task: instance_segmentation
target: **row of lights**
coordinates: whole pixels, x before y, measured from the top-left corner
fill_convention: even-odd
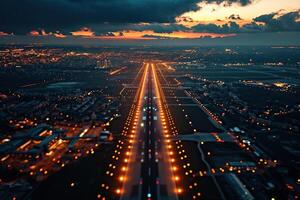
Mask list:
[[[184,161],[184,160],[188,158],[185,151],[182,142],[181,144],[181,140],[177,140],[176,143],[180,159],[181,160],[184,162],[182,165],[183,170],[185,171],[185,175],[188,176],[192,176],[192,179],[194,179],[195,175],[194,171],[191,169],[187,169],[191,167],[191,163]],[[175,124],[168,109],[168,108],[167,104],[165,104],[165,108],[167,112],[167,115],[169,119],[171,125],[173,125],[173,127],[171,127],[173,131],[173,135],[178,135],[178,131],[176,129]],[[191,190],[200,185],[196,182],[191,183],[193,184],[189,184],[188,188]],[[192,197],[194,199],[201,198],[202,194],[201,192],[197,191],[196,192]],[[173,92],[172,95],[174,95],[176,98],[177,103],[181,106],[181,104],[178,99]],[[193,128],[193,125],[191,121],[189,121],[189,125]],[[195,132],[197,132],[196,128],[192,130]],[[188,116],[186,113],[185,117],[188,118]],[[186,110],[182,109],[183,112]]]
[[[161,119],[161,124],[163,129],[163,133],[165,138],[164,142],[168,150],[168,155],[170,163],[173,176],[173,179],[177,186],[180,179],[180,177],[176,174],[178,170],[178,168],[175,164],[176,159],[174,158],[174,154],[173,147],[169,138],[170,137],[169,132],[169,131],[166,120],[166,115],[170,124],[173,124],[173,122],[170,116],[170,115],[169,111],[162,106],[163,93],[159,87],[158,82],[158,78],[155,69],[154,70],[155,66],[156,65],[152,64],[152,71],[154,79],[156,93],[158,101],[159,114]],[[177,194],[181,194],[183,191],[183,189],[179,187],[178,186],[175,190],[175,191]],[[172,133],[173,134],[175,134],[173,127],[171,127]],[[165,113],[164,111],[165,109]]]
[[[191,93],[186,91],[185,91],[187,95],[193,98],[198,104],[199,105],[200,105],[203,110],[218,124],[220,124],[218,125],[222,124],[222,121],[214,114],[203,105],[197,98],[193,97]]]
[[[135,143],[136,134],[141,111],[142,104],[144,93],[145,88],[146,74],[148,70],[148,66],[147,64],[143,74],[141,85],[138,92],[137,92],[132,105],[130,109],[129,114],[126,120],[125,125],[122,132],[122,136],[129,138],[128,143],[121,140],[118,141],[117,147],[112,158],[122,163],[120,168],[118,168],[110,162],[109,166],[112,170],[116,169],[121,170],[118,177],[119,187],[113,190],[115,194],[120,195],[124,192],[122,188],[126,179],[126,174],[128,171],[128,166],[132,153],[133,143]],[[106,173],[108,176],[113,177],[114,173],[108,170]],[[107,190],[109,189],[109,186],[102,184],[101,186]],[[98,194],[97,198],[99,199],[101,198],[104,200],[105,198]],[[124,156],[120,155],[124,153]]]
[[[128,151],[125,152],[126,157],[124,160],[125,164],[121,169],[121,173],[123,173],[124,174],[120,176],[119,179],[120,182],[124,182],[125,180],[126,175],[125,174],[128,170],[128,163],[132,154],[132,144],[135,143],[136,133],[138,129],[138,122],[140,119],[141,115],[141,111],[143,103],[144,95],[145,92],[146,78],[149,66],[149,64],[146,64],[146,68],[145,68],[141,84],[139,88],[140,88],[138,101],[137,106],[135,113],[133,124],[131,131],[129,143],[128,147]],[[118,189],[117,188],[116,193],[119,194],[124,191],[121,190],[123,189]]]

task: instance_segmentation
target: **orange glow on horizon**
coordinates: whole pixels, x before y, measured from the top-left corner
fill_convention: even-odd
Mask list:
[[[66,38],[67,36],[61,33],[57,32],[58,33],[54,33],[53,35],[58,38]]]
[[[152,30],[137,31],[129,30],[130,31],[113,32],[114,36],[99,36],[95,35],[95,33],[92,29],[84,27],[77,31],[71,32],[70,31],[71,35],[65,35],[58,31],[54,32],[47,32],[43,29],[39,30],[33,30],[28,33],[29,36],[39,37],[40,36],[52,36],[58,38],[65,38],[70,36],[81,37],[87,39],[113,40],[144,40],[167,39],[198,39],[206,37],[217,38],[221,38],[233,36],[237,34],[231,34],[211,33],[207,33],[187,31],[177,31],[169,33],[157,33]],[[5,32],[0,32],[0,36],[5,36],[12,35],[14,34],[9,34]]]
[[[40,33],[38,31],[34,30],[32,30],[29,34],[32,36],[40,36]]]
[[[93,37],[95,36],[95,32],[93,32],[90,28],[84,27],[80,29],[80,30],[72,32],[69,32],[74,36],[80,36],[89,37]]]
[[[5,33],[7,32],[0,31],[0,36],[7,36],[12,35],[14,34]]]
[[[63,38],[67,37],[67,36],[63,34],[58,31],[57,31],[54,33],[50,32],[48,33],[43,29],[39,31],[35,30],[30,31],[29,34],[31,36],[37,37],[38,36],[53,36],[57,38]]]
[[[135,40],[151,40],[159,38],[168,39],[194,39],[206,37],[216,38],[220,38],[232,36],[234,36],[237,34],[229,34],[209,33],[191,32],[181,31],[177,31],[170,33],[157,33],[151,30],[139,31],[135,31],[132,30],[128,31],[124,31],[120,37],[119,32],[117,32],[113,33],[117,36],[93,36],[90,38],[99,39],[114,39]]]

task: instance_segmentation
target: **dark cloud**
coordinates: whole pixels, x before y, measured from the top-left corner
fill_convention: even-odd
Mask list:
[[[223,5],[224,7],[232,5],[233,3],[237,3],[243,6],[245,6],[255,1],[256,0],[226,0],[228,1],[220,0],[214,0],[210,1],[206,1],[209,2],[214,2],[219,4],[223,3]],[[215,11],[214,9],[213,11]]]
[[[247,24],[246,24],[243,26],[242,27],[240,30],[240,32],[250,33],[254,33],[265,32],[265,26],[260,24],[255,23],[257,22],[252,22]]]
[[[278,13],[272,13],[268,14],[265,14],[257,17],[253,19],[254,21],[259,22],[264,22],[264,23],[268,22],[273,19],[273,17]]]
[[[193,22],[194,21],[191,17],[183,16],[181,17],[176,18],[176,21],[179,22]]]
[[[271,32],[278,31],[300,31],[300,23],[298,19],[300,18],[300,10],[298,10],[298,11],[286,13],[286,14],[276,17],[279,13],[272,13],[267,15],[263,15],[255,18],[254,21],[256,22],[260,22],[264,23],[264,30],[267,31]]]
[[[41,28],[46,29],[49,31],[62,30],[68,28],[77,28],[106,22],[113,23],[138,23],[142,22],[157,23],[167,23],[174,22],[176,16],[188,11],[194,11],[198,9],[197,3],[205,0],[1,0],[0,5],[0,30],[18,33],[24,33],[29,31],[29,30]],[[206,0],[206,2],[211,2],[220,3],[225,2],[229,4],[234,3],[240,3],[241,5],[245,5],[253,1],[251,0]]]
[[[113,37],[116,36],[114,33],[110,32],[107,33],[103,35],[105,36],[109,36]]]
[[[100,24],[105,22],[114,23],[134,23],[147,22],[151,23],[155,22],[162,23],[174,21],[175,17],[187,11],[197,10],[198,8],[196,3],[200,0],[114,0],[40,0],[36,1],[30,0],[1,0],[0,7],[0,13],[1,23],[0,28],[4,30],[11,29],[15,32],[21,29],[25,31],[32,29],[43,28],[51,31],[64,28],[77,28],[94,24]]]
[[[218,25],[210,23],[211,24],[198,24],[192,27],[192,31],[193,30],[196,32],[201,32],[218,33],[233,33],[240,32],[240,28],[238,24],[235,22],[232,22],[221,25]]]
[[[158,39],[175,39],[177,38],[173,38],[165,36],[160,36],[148,34],[146,34],[142,36],[143,38]]]
[[[231,15],[227,18],[230,20],[242,20],[242,19],[237,13],[236,15],[234,14]]]

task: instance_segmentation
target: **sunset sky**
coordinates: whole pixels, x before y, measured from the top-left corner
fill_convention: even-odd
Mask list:
[[[70,40],[81,41],[90,39],[94,41],[111,40],[143,40],[147,41],[154,40],[177,40],[188,39],[192,40],[207,39],[223,40],[228,37],[232,39],[244,37],[254,38],[254,34],[258,37],[269,35],[287,40],[288,43],[299,42],[298,31],[300,34],[300,0],[211,0],[205,1],[195,0],[80,0],[1,0],[0,5],[0,43],[16,43],[27,40],[33,42],[46,42],[63,43]]]

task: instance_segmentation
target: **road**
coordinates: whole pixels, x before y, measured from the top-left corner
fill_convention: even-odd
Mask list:
[[[125,200],[129,199],[133,200],[148,199],[178,199],[177,194],[181,190],[177,188],[175,182],[179,178],[173,174],[172,165],[170,156],[167,147],[169,142],[167,132],[168,134],[167,120],[164,114],[164,108],[162,102],[163,95],[160,83],[157,74],[157,69],[155,63],[146,63],[143,68],[143,75],[139,87],[140,92],[136,115],[137,123],[139,127],[133,137],[132,144],[131,155],[127,167],[126,180],[124,180],[123,187],[120,199]]]

